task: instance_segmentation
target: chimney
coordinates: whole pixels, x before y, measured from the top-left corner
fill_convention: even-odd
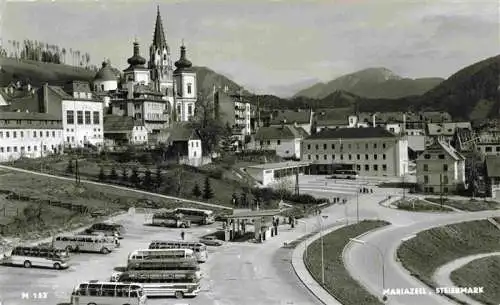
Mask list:
[[[376,114],[373,114],[372,117],[372,123],[373,127],[376,127]]]

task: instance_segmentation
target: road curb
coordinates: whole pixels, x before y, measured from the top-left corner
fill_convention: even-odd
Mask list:
[[[298,244],[296,246],[292,253],[292,268],[299,279],[302,283],[319,301],[325,305],[343,305],[332,295],[319,284],[312,276],[307,268],[304,261],[305,245],[309,245],[320,237],[320,233],[319,232]],[[334,226],[322,231],[321,234],[325,235],[337,230],[346,226],[345,224],[339,224],[336,222],[331,225]]]

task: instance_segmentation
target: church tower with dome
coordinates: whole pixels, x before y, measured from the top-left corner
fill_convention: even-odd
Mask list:
[[[195,108],[195,104],[197,100],[197,90],[196,73],[192,66],[192,62],[187,59],[186,52],[186,48],[182,42],[179,60],[174,63],[176,68],[173,73],[174,83],[174,100],[175,106],[174,108],[176,121],[190,121],[194,115]]]
[[[170,49],[167,43],[159,8],[158,5],[154,32],[153,37],[153,41],[150,47],[150,58],[148,64],[148,68],[150,69],[151,81],[154,89],[166,95],[169,102],[173,107],[173,68]]]
[[[136,39],[133,44],[133,56],[127,59],[129,66],[127,69],[123,70],[124,80],[125,83],[131,83],[149,85],[150,83],[150,70],[144,66],[146,64],[146,60],[140,54],[139,44]]]

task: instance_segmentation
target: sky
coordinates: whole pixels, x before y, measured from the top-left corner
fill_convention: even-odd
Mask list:
[[[186,46],[188,57],[196,66],[206,66],[229,77],[242,86],[257,93],[285,95],[299,91],[304,86],[319,81],[327,81],[348,73],[371,67],[385,67],[404,77],[447,77],[465,66],[500,53],[499,0],[288,0],[284,1],[246,0],[159,0],[155,1],[141,0],[118,1],[112,0],[6,1],[0,0],[0,33],[4,46],[8,47],[8,40],[33,39],[90,53],[92,62],[99,65],[105,58],[111,60],[112,65],[120,69],[128,67],[126,61],[132,54],[132,43],[136,37],[140,44],[142,57],[147,57],[153,34],[157,8],[159,4],[167,40],[172,52],[172,59],[177,61],[182,38]]]

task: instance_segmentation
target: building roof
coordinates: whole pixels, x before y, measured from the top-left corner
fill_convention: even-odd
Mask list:
[[[488,177],[500,177],[500,156],[486,156],[485,160],[487,172]]]
[[[132,117],[128,116],[108,115],[104,115],[103,127],[104,133],[111,132],[121,132],[130,131],[136,126],[144,126],[143,121],[136,120]]]
[[[272,209],[274,210],[265,210],[251,211],[247,211],[235,213],[231,215],[225,216],[229,219],[240,218],[251,218],[271,216],[275,216],[281,213],[281,210],[277,209]]]
[[[23,112],[0,112],[0,120],[35,120],[39,121],[43,120],[52,121],[61,121],[61,119],[54,116],[50,114],[45,113]]]
[[[311,110],[301,111],[286,110],[282,110],[278,112],[277,112],[271,122],[272,125],[279,125],[285,122],[285,124],[295,124],[293,123],[302,124],[306,124],[310,123],[311,119]]]
[[[366,128],[348,128],[328,129],[324,129],[319,132],[308,137],[307,139],[354,139],[377,138],[396,138],[396,135],[390,132],[383,128],[379,127],[370,127]]]
[[[58,95],[63,99],[73,99],[73,96],[69,95],[66,91],[63,90],[63,88],[56,86],[47,86],[47,88],[53,92]]]
[[[98,71],[94,79],[94,80],[99,81],[117,81],[117,78],[108,62],[103,62],[102,65],[101,69]]]
[[[460,128],[472,130],[472,127],[470,122],[452,122],[448,123],[428,123],[427,126],[427,131],[429,136],[443,135],[444,136],[453,136],[455,132],[456,128]]]
[[[157,15],[155,24],[155,28],[153,36],[153,40],[152,47],[154,47],[160,49],[166,48],[168,53],[169,52],[169,48],[166,41],[165,34],[162,23],[159,5],[157,7]]]
[[[292,168],[302,166],[307,166],[311,164],[311,162],[291,161],[287,161],[289,162],[268,163],[261,164],[248,166],[248,168],[261,169],[265,170],[266,169],[277,169]]]
[[[178,61],[176,61],[174,65],[175,65],[177,69],[173,72],[175,73],[186,72],[194,72],[191,61],[188,60],[186,54],[186,48],[183,44],[181,47],[181,51],[180,58]]]
[[[429,150],[438,150],[442,151],[446,153],[452,158],[456,161],[465,160],[466,158],[460,153],[452,147],[452,146],[445,142],[437,140],[438,141],[434,141],[434,143],[427,147],[424,153]],[[422,158],[423,154],[422,154],[418,159]]]
[[[258,140],[291,139],[295,139],[304,138],[303,133],[293,126],[291,125],[284,125],[282,126],[277,126],[263,127],[259,128],[255,135],[255,139]]]
[[[130,66],[126,69],[123,71],[130,71],[136,69],[145,69],[147,68],[143,65],[146,63],[146,59],[145,59],[140,55],[140,51],[139,44],[137,41],[133,43],[133,56],[129,58],[128,58],[127,62],[128,62]]]
[[[170,128],[162,130],[160,133],[165,135],[167,142],[171,142],[184,141],[200,139],[198,134],[195,129],[191,127],[187,124],[183,122],[179,122],[174,124]]]
[[[316,121],[318,126],[337,126],[348,125],[348,117],[353,114],[352,108],[337,108],[335,109],[323,109],[316,113]]]

